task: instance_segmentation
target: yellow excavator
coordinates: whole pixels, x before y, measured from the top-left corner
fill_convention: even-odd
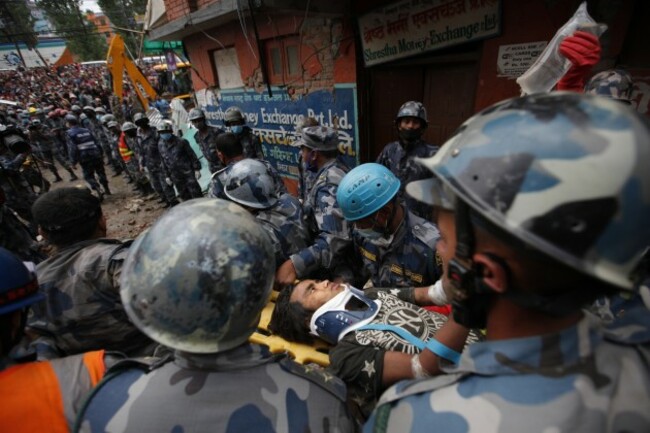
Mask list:
[[[149,101],[154,99],[157,94],[155,90],[134,62],[126,53],[124,41],[117,33],[113,38],[110,45],[107,56],[107,67],[112,77],[113,88],[113,92],[121,101],[123,97],[123,81],[125,72],[132,84],[137,96],[145,111],[149,109]]]

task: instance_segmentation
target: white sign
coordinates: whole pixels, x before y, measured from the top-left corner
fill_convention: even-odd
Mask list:
[[[548,43],[545,41],[517,44],[499,46],[497,62],[497,75],[500,77],[517,78],[530,68],[530,67],[545,48]]]
[[[359,18],[359,25],[365,65],[370,66],[447,47],[498,35],[501,27],[500,8],[501,4],[500,0],[407,0],[377,9],[364,15]]]

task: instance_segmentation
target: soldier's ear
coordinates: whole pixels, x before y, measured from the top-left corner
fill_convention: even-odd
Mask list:
[[[45,231],[43,230],[42,229],[40,225],[38,227],[38,233],[43,239],[48,240],[48,237]]]

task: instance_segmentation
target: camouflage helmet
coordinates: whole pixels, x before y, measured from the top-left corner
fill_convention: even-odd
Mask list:
[[[613,69],[600,72],[590,79],[585,87],[585,93],[595,95],[603,96],[630,103],[633,89],[633,82],[629,73],[621,69]]]
[[[190,353],[216,353],[231,349],[245,342],[256,329],[262,311],[269,299],[274,279],[275,265],[272,246],[266,233],[251,214],[236,204],[225,200],[204,198],[184,202],[166,213],[132,245],[122,271],[121,282],[121,298],[127,313],[136,326],[152,339],[168,347]]]
[[[229,199],[241,205],[258,209],[265,209],[271,207],[277,202],[277,198],[274,193],[276,187],[274,179],[269,173],[268,169],[265,164],[257,160],[251,159],[243,159],[233,165],[225,181],[224,192]]]
[[[111,121],[109,121],[106,125],[107,128],[119,127],[119,125],[117,121],[113,120]],[[133,125],[134,127],[136,126],[134,125]]]
[[[173,125],[171,121],[167,120],[164,120],[157,124],[156,128],[158,132],[173,132]]]
[[[95,114],[95,108],[91,106],[84,106],[82,110],[84,113],[88,114],[93,113],[91,114]]]
[[[310,127],[303,128],[297,140],[293,142],[292,146],[298,147],[302,147],[304,146],[314,150],[326,151],[330,151],[338,149],[339,141],[338,135],[336,130],[332,128],[324,126],[312,126]]]
[[[357,221],[372,215],[391,201],[399,191],[401,183],[399,179],[385,166],[375,163],[366,163],[358,166],[348,172],[341,181],[337,189],[336,198],[345,219],[349,221]]]
[[[606,98],[565,92],[556,92],[506,100],[486,109],[466,121],[432,158],[417,160],[432,171],[437,178],[411,182],[406,189],[409,194],[425,203],[449,208],[454,196],[485,218],[531,247],[585,274],[623,289],[632,290],[641,259],[650,242],[650,173],[646,166],[650,156],[650,131],[648,125],[629,107]]]
[[[226,111],[224,117],[225,123],[228,127],[229,123],[243,121],[244,117],[241,111],[238,107],[229,107]]]
[[[399,122],[400,119],[406,117],[413,117],[418,118],[424,123],[424,127],[428,125],[428,120],[426,108],[424,106],[421,102],[413,101],[408,101],[401,106],[398,111],[396,118],[396,122]]]
[[[80,113],[82,110],[80,106],[78,105],[72,105],[71,107],[71,111],[74,113]]]
[[[189,120],[192,121],[201,119],[205,119],[205,115],[203,111],[199,108],[194,108],[190,110],[189,115]]]
[[[121,129],[122,132],[126,132],[130,130],[137,130],[137,126],[134,123],[130,122],[127,121],[122,124]]]
[[[147,116],[143,113],[141,112],[137,112],[133,117],[133,121],[136,125],[140,126],[140,123],[144,124],[148,124],[149,120]]]
[[[64,118],[65,122],[76,125],[79,123],[78,119],[75,115],[71,114],[67,114]]]
[[[106,114],[106,110],[101,106],[97,107],[95,107],[94,110],[96,114]]]
[[[114,115],[110,114],[105,114],[105,115],[101,117],[101,122],[105,124],[108,124],[109,122],[116,121],[116,119]]]

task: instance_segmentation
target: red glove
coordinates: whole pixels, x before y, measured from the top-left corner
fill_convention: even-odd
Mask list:
[[[563,90],[579,92],[583,92],[586,78],[590,73],[593,66],[599,62],[600,58],[601,48],[598,37],[590,33],[582,31],[576,31],[573,35],[565,38],[560,44],[559,49],[561,54],[571,61],[572,65],[565,75],[561,78],[557,85],[557,90]]]

